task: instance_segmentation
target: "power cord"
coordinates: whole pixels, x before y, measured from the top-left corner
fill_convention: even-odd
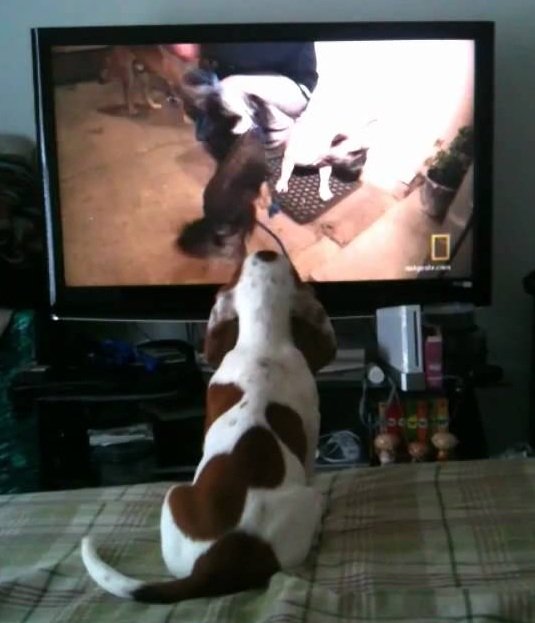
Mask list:
[[[362,443],[360,437],[350,430],[341,430],[323,435],[319,438],[319,442],[317,454],[317,458],[321,462],[333,464],[349,464],[357,463],[360,459],[362,455]]]

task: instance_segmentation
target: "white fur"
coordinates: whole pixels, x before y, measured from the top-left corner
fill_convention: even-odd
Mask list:
[[[118,572],[101,560],[96,551],[90,537],[83,537],[81,544],[81,553],[83,561],[89,574],[100,587],[117,596],[125,598],[130,596],[131,593],[142,586],[143,582],[133,579]]]
[[[234,289],[220,294],[212,310],[207,330],[213,329],[221,320],[228,320],[237,314],[239,318],[239,339],[234,349],[226,354],[210,382],[221,384],[234,383],[244,391],[242,399],[214,422],[206,434],[202,459],[193,478],[195,482],[205,465],[216,455],[231,452],[244,433],[255,425],[270,430],[265,415],[267,405],[272,401],[290,407],[301,416],[307,440],[306,466],[276,437],[284,462],[284,480],[277,488],[248,489],[242,515],[236,529],[261,538],[271,545],[282,568],[289,568],[301,563],[309,551],[321,515],[321,495],[309,485],[308,480],[312,472],[319,430],[318,394],[314,378],[302,354],[293,343],[291,336],[291,312],[319,322],[318,329],[334,341],[332,328],[319,303],[307,287],[297,288],[288,260],[281,256],[269,263],[253,255],[245,260],[240,278]],[[194,540],[180,530],[174,521],[167,502],[172,488],[167,494],[163,504],[160,527],[163,559],[170,573],[179,578],[189,575],[196,560],[213,545],[213,540]],[[88,540],[82,541],[82,556],[89,574],[100,586],[118,596],[127,596],[142,584],[115,571],[100,559]]]

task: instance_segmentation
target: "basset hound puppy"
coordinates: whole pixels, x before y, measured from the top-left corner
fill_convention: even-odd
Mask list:
[[[173,485],[166,495],[161,514],[161,542],[163,558],[169,571],[176,579],[155,583],[148,583],[124,576],[101,560],[88,536],[82,540],[82,557],[89,574],[99,586],[120,597],[129,597],[142,602],[169,603],[187,599],[226,594],[264,586],[278,570],[292,568],[302,563],[309,552],[321,516],[321,496],[310,484],[319,432],[320,417],[314,373],[331,360],[336,352],[335,336],[329,319],[310,287],[302,282],[286,257],[271,251],[260,251],[247,257],[230,282],[219,290],[209,319],[205,342],[205,357],[217,368],[210,381],[207,392],[205,434],[203,454],[192,483]]]

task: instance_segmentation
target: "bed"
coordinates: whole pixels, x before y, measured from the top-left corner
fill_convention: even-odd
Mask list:
[[[97,537],[107,560],[128,574],[145,578],[167,578],[159,550],[159,505],[169,483],[138,484],[133,486],[0,496],[0,622],[5,623],[109,622],[182,623],[219,622],[383,622],[411,623],[460,621],[535,622],[535,460],[525,459],[406,465],[333,471],[316,475],[315,484],[324,494],[326,503],[320,532],[306,563],[292,573],[276,573],[266,590],[246,592],[221,598],[190,601],[172,605],[146,605],[118,599],[99,590],[87,576],[79,556],[79,539],[90,531]]]

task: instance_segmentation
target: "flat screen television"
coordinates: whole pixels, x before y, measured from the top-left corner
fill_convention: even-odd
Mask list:
[[[242,24],[41,28],[32,30],[36,113],[45,202],[50,312],[58,318],[206,320],[217,286],[227,280],[243,251],[267,248],[286,251],[302,278],[314,284],[331,317],[350,317],[382,307],[409,303],[490,302],[493,115],[493,23],[482,22],[388,22],[374,23]],[[228,158],[239,161],[246,136],[262,144],[266,181],[244,204],[221,189],[236,172]],[[221,220],[201,245],[190,244],[214,214]],[[284,182],[281,168],[291,146],[295,162]],[[249,219],[237,236],[225,218],[240,220],[246,212]],[[219,171],[221,178],[209,194],[207,188]]]

